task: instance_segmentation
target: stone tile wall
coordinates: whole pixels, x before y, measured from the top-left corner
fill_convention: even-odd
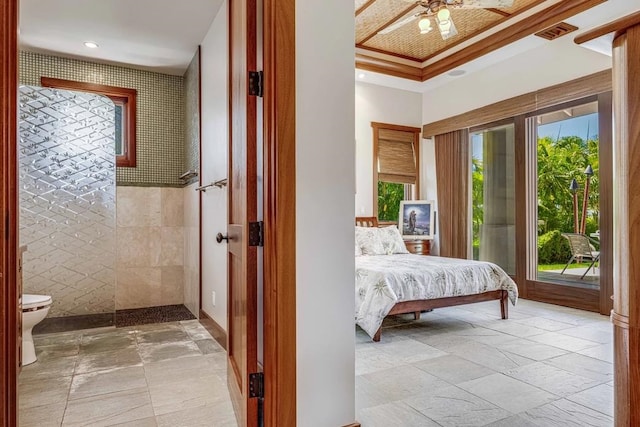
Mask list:
[[[200,285],[199,267],[200,257],[199,193],[194,190],[200,184],[197,182],[183,188],[184,211],[184,304],[197,318],[199,317]]]
[[[184,236],[183,189],[164,187],[124,187],[118,186],[116,194],[117,219],[116,224],[117,243],[116,258],[116,309],[125,309],[177,304],[184,303]]]

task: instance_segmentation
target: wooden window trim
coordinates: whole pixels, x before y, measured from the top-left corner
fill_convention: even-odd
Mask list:
[[[123,116],[125,129],[124,133],[125,139],[123,142],[124,154],[116,156],[116,167],[136,167],[136,117],[137,103],[136,105],[137,92],[135,89],[125,88],[92,83],[80,82],[68,80],[45,77],[41,77],[41,86],[46,87],[96,93],[108,97],[113,101],[123,103],[125,107]]]
[[[373,209],[373,213],[376,218],[378,217],[378,167],[377,163],[378,157],[378,148],[379,134],[380,130],[393,130],[413,133],[413,145],[416,162],[416,174],[415,195],[416,199],[420,199],[420,179],[421,175],[420,164],[420,156],[419,145],[421,128],[390,124],[376,122],[372,122],[371,125],[373,129]],[[397,222],[391,222],[381,221],[379,225],[395,225]]]

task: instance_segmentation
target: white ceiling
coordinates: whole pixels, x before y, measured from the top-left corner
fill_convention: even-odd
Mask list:
[[[221,0],[20,0],[20,44],[23,49],[100,62],[119,64],[169,74],[182,75],[193,57],[198,46],[205,36],[223,1]],[[86,41],[93,41],[99,44],[98,49],[89,49],[82,44]]]

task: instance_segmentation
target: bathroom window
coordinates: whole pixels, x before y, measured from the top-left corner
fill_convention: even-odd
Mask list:
[[[86,83],[45,77],[41,77],[41,86],[63,89],[89,92],[106,96],[114,102],[115,108],[115,118],[116,128],[115,141],[116,163],[117,167],[136,167],[136,99],[137,91],[134,89],[117,87],[91,83]]]

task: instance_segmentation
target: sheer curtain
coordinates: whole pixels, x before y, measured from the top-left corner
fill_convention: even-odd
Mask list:
[[[469,230],[469,204],[468,200],[469,174],[469,134],[467,129],[463,129],[435,136],[435,149],[438,199],[439,222],[439,256],[462,258],[468,258],[469,248],[468,240]]]

